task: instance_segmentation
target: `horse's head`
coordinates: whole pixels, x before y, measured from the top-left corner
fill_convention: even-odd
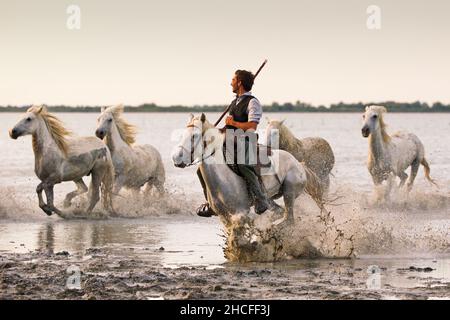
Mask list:
[[[112,126],[114,122],[114,111],[123,111],[123,105],[117,105],[119,106],[107,107],[102,107],[100,116],[98,117],[97,122],[97,127],[95,133],[95,134],[98,138],[103,139],[111,130]]]
[[[201,115],[194,117],[193,113],[190,116],[180,142],[173,150],[172,157],[173,162],[176,167],[183,168],[193,163],[195,159],[200,158],[203,156],[204,151],[212,139],[207,138],[209,132],[216,135],[217,130],[210,122],[206,120],[206,116],[203,112]],[[216,130],[208,130],[210,129],[214,129]]]
[[[266,128],[265,133],[265,144],[270,147],[273,146],[278,146],[279,144],[279,135],[285,120],[272,120],[267,117],[268,125]]]
[[[365,113],[363,115],[363,126],[361,130],[363,137],[367,138],[370,134],[383,127],[384,127],[383,117],[383,113],[387,112],[386,108],[382,106],[373,106],[375,105],[366,107]]]
[[[135,144],[135,141],[137,130],[135,126],[127,122],[122,116],[125,107],[121,104],[119,105],[106,108],[102,108],[101,113],[97,121],[97,128],[95,133],[98,138],[103,139],[115,128],[123,141],[129,145]]]
[[[13,128],[9,130],[9,134],[12,139],[16,139],[21,136],[34,134],[40,126],[39,118],[39,114],[46,109],[44,106],[31,106],[25,114]]]

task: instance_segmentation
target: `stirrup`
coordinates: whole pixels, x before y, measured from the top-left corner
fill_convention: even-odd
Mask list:
[[[196,214],[201,217],[211,217],[217,215],[209,206],[209,203],[204,203],[197,209]]]

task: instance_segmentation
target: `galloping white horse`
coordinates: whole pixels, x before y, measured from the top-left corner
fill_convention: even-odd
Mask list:
[[[274,141],[278,141],[278,148],[286,151],[290,153],[300,162],[304,162],[306,166],[314,172],[319,178],[321,182],[323,190],[326,191],[329,189],[331,171],[333,168],[335,161],[334,154],[330,145],[325,139],[318,137],[309,137],[301,139],[296,138],[292,132],[284,124],[284,120],[271,120],[267,117],[268,125],[265,132],[266,144],[271,147],[275,147]],[[278,136],[274,136],[277,132]]]
[[[100,198],[99,190],[101,186],[103,204],[105,208],[113,211],[111,199],[114,176],[113,166],[110,153],[107,147],[95,137],[69,137],[70,133],[64,128],[60,120],[48,112],[45,106],[32,106],[23,117],[9,132],[11,138],[16,139],[21,136],[32,135],[32,141],[35,158],[35,172],[38,178],[42,181],[37,187],[40,208],[48,215],[56,214],[61,215],[61,211],[54,206],[54,185],[66,181],[74,181],[79,189],[66,195],[64,206],[68,207],[74,197],[85,193],[88,189],[81,178],[88,175],[92,176],[89,192],[89,205],[86,212],[90,213]],[[42,191],[46,192],[47,203],[43,201]]]
[[[203,113],[200,117],[191,116],[181,141],[174,151],[172,157],[175,166],[183,168],[194,163],[195,154],[200,156],[200,169],[206,184],[208,198],[208,202],[213,210],[228,221],[231,215],[238,213],[248,214],[251,205],[244,180],[232,171],[226,163],[222,151],[225,135],[207,121]],[[274,198],[283,196],[285,205],[284,217],[276,222],[277,224],[287,220],[293,221],[293,207],[296,198],[306,190],[318,204],[322,208],[321,192],[317,191],[320,187],[320,183],[314,174],[300,163],[288,152],[281,150],[274,150],[270,158],[271,162],[270,174],[262,174],[262,181],[269,197]]]
[[[375,185],[380,185],[384,180],[388,180],[388,187],[387,194],[388,196],[396,175],[400,178],[399,188],[403,186],[408,177],[404,171],[411,165],[411,171],[409,180],[407,184],[407,191],[411,189],[421,163],[424,167],[425,171],[425,176],[429,182],[436,185],[430,176],[430,168],[425,158],[424,146],[417,136],[411,133],[401,132],[395,134],[391,136],[386,133],[386,126],[383,119],[383,113],[388,111],[382,106],[367,106],[363,118],[363,122],[362,133],[363,137],[369,138],[368,169]]]
[[[115,171],[115,177],[114,194],[118,194],[121,188],[125,187],[138,192],[142,186],[146,185],[145,192],[150,191],[154,186],[160,194],[164,193],[165,172],[160,153],[152,145],[140,145],[134,146],[136,131],[135,127],[127,122],[121,117],[124,110],[123,104],[113,107],[103,108],[99,118],[97,128],[95,133],[97,137],[104,140],[111,153]]]

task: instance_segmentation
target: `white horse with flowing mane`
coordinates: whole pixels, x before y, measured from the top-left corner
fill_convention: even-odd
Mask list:
[[[199,118],[191,115],[181,141],[172,154],[172,159],[176,167],[183,168],[193,164],[197,154],[200,161],[200,169],[206,184],[208,198],[208,202],[213,210],[227,221],[233,214],[240,213],[248,214],[251,203],[244,180],[232,171],[226,163],[222,152],[225,136],[207,120],[203,113]],[[262,181],[269,197],[273,199],[280,197],[284,197],[285,209],[284,217],[276,221],[275,225],[285,221],[293,222],[293,210],[295,199],[305,191],[315,200],[319,207],[323,208],[323,203],[321,198],[320,183],[315,175],[308,169],[300,163],[288,152],[281,150],[273,150],[270,159],[271,163],[270,174],[262,174]]]
[[[111,155],[107,147],[95,137],[71,137],[69,132],[63,126],[61,121],[53,115],[43,106],[31,106],[23,117],[9,132],[11,138],[16,139],[21,136],[32,135],[32,142],[35,158],[35,172],[38,178],[42,181],[37,187],[40,208],[48,215],[54,213],[63,216],[61,211],[54,206],[54,185],[66,181],[74,181],[78,189],[66,195],[64,206],[69,207],[73,198],[88,191],[83,181],[82,176],[91,175],[92,179],[89,190],[89,203],[87,213],[91,212],[100,198],[100,187],[104,208],[113,211],[111,199],[114,177],[113,165],[111,159]],[[43,201],[42,191],[46,192],[47,204]]]
[[[388,111],[382,106],[367,106],[363,118],[363,122],[362,133],[363,137],[369,138],[368,169],[376,186],[381,185],[384,180],[388,180],[388,187],[387,194],[388,196],[396,176],[400,178],[399,188],[404,185],[408,177],[405,171],[411,165],[411,171],[407,187],[408,192],[411,189],[421,163],[424,167],[425,171],[425,176],[429,182],[436,185],[434,181],[430,176],[430,168],[428,163],[425,158],[424,146],[415,134],[404,132],[399,132],[391,136],[386,131],[386,125],[383,118],[383,114]]]
[[[102,108],[101,114],[98,119],[98,124],[95,133],[97,137],[104,140],[111,153],[115,171],[115,177],[114,194],[118,194],[121,188],[125,187],[137,192],[145,185],[145,192],[149,192],[154,187],[162,195],[165,191],[164,187],[165,179],[165,171],[161,156],[157,149],[150,145],[134,145],[136,133],[136,127],[128,123],[122,116],[124,109],[123,105],[113,106],[114,107]]]
[[[284,123],[284,120],[271,120],[267,117],[268,122],[268,126],[266,127],[265,136],[267,146],[274,147],[277,140],[278,144],[278,148],[286,151],[292,154],[299,162],[303,162],[310,169],[319,177],[324,192],[329,189],[331,171],[335,163],[335,158],[331,147],[325,139],[318,137],[309,137],[301,139],[296,138],[292,132],[287,127]]]

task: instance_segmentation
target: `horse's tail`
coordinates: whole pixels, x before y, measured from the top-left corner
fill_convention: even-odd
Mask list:
[[[112,200],[113,193],[114,179],[115,175],[114,168],[109,150],[108,151],[106,158],[107,156],[107,162],[106,160],[107,166],[106,171],[102,180],[101,187],[102,203],[104,208],[114,213],[114,210]]]
[[[303,166],[305,170],[307,179],[305,189],[306,193],[311,196],[311,197],[316,203],[321,210],[321,212],[324,208],[325,201],[324,198],[324,191],[320,178],[310,169],[303,163]]]
[[[424,167],[426,180],[427,179],[431,184],[435,184],[433,185],[438,186],[436,182],[430,177],[430,168],[428,163],[424,157],[421,162],[421,163]]]

